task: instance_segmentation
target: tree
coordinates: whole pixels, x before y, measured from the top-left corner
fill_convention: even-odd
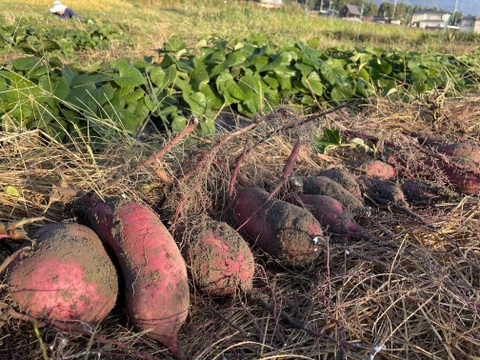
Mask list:
[[[378,11],[378,6],[373,2],[365,2],[364,5],[364,9],[363,14],[366,16],[376,16]]]
[[[378,16],[388,17],[389,19],[392,15],[393,11],[393,4],[392,4],[388,2],[383,2],[378,9]]]

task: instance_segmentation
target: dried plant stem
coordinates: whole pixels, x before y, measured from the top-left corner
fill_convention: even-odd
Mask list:
[[[263,204],[256,209],[249,218],[244,221],[241,225],[237,227],[236,231],[238,231],[246,225],[262,208],[264,208],[267,203],[276,195],[285,184],[290,176],[292,172],[301,147],[301,143],[300,139],[298,139],[291,152],[287,160],[282,172],[283,174],[281,180],[277,184],[275,188],[269,195]]]
[[[52,320],[48,322],[38,320],[30,315],[21,313],[18,312],[8,305],[4,303],[0,303],[0,309],[3,315],[25,321],[29,322],[37,329],[48,325],[52,325],[59,330],[71,332],[89,337],[94,337],[99,343],[107,345],[113,345],[119,348],[126,350],[136,358],[150,360],[154,360],[154,357],[148,354],[143,353],[135,349],[132,349],[128,347],[123,343],[119,341],[111,340],[99,335],[81,323],[75,322],[65,322],[57,320]]]
[[[31,247],[27,246],[22,248],[21,248],[14,252],[14,253],[4,260],[4,261],[0,266],[0,273],[2,273],[8,266],[11,263],[15,260],[19,258],[24,254],[29,251],[31,251]]]

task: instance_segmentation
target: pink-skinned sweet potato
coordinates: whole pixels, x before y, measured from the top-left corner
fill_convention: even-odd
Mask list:
[[[396,171],[391,165],[384,162],[380,160],[367,160],[354,164],[357,170],[361,172],[363,176],[373,178],[377,178],[385,180],[390,180],[396,177]]]
[[[317,194],[329,196],[340,202],[344,207],[346,209],[350,211],[355,215],[360,214],[360,215],[370,213],[365,207],[362,200],[356,197],[349,192],[342,186],[340,184],[329,178],[324,176],[312,176],[301,178],[302,186],[304,194]]]
[[[287,202],[274,199],[268,201],[268,192],[256,187],[247,187],[238,191],[234,199],[234,212],[236,223],[251,240],[280,263],[287,266],[306,266],[316,260],[322,251],[321,247],[324,240],[322,229],[320,224],[310,212]]]
[[[480,146],[467,142],[456,142],[458,143],[440,144],[433,147],[439,153],[447,155],[455,159],[459,160],[463,160],[472,161],[480,164]]]
[[[183,250],[191,276],[198,290],[206,294],[217,296],[231,295],[240,290],[247,292],[252,288],[255,267],[253,254],[247,242],[231,227],[227,223],[215,220],[207,216],[190,216],[187,222],[175,232],[175,237],[185,245]]]
[[[127,311],[133,325],[142,331],[146,331],[146,335],[168,346],[174,355],[180,359],[184,359],[185,355],[178,345],[178,332],[187,317],[189,305],[189,293],[187,273],[185,262],[172,236],[156,214],[147,207],[137,203],[113,199],[106,202],[99,202],[88,210],[87,215],[90,225],[113,250],[117,258],[121,268],[125,285]]]
[[[351,194],[357,198],[362,200],[362,195],[361,191],[360,186],[356,178],[356,176],[344,169],[336,168],[330,169],[325,169],[321,171],[318,175],[327,177],[334,181],[338,183],[346,190]]]
[[[480,164],[477,163],[470,160],[461,160],[456,163],[437,162],[439,168],[443,171],[451,185],[455,188],[455,190],[461,193],[469,195],[475,195],[480,193]]]
[[[304,207],[311,212],[320,223],[323,229],[333,234],[350,234],[352,235],[364,232],[363,229],[355,222],[351,213],[345,210],[340,202],[328,196],[316,194],[315,195],[305,194],[294,194],[289,197],[288,201],[300,206]]]
[[[9,286],[9,295],[20,310],[38,319],[83,322],[95,325],[107,316],[116,304],[119,286],[117,273],[115,267],[102,242],[94,231],[87,227],[76,223],[53,223],[43,227],[33,236],[37,241],[37,246],[29,252],[26,258],[14,260],[7,268],[7,282]]]

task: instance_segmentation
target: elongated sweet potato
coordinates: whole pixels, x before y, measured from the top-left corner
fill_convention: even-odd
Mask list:
[[[305,194],[295,194],[288,199],[295,204],[301,206],[303,206],[312,213],[326,231],[335,234],[350,234],[361,233],[364,231],[355,222],[351,213],[344,210],[343,205],[338,201],[328,196],[316,194],[315,195]]]
[[[355,215],[368,213],[368,209],[365,208],[363,201],[349,193],[343,186],[329,178],[324,176],[312,176],[308,177],[302,178],[303,190],[303,194],[317,194],[330,196],[340,202],[344,207]]]
[[[435,183],[429,181],[418,179],[407,180],[402,183],[401,188],[408,202],[413,205],[423,205],[434,204],[440,201],[445,201],[453,199],[457,197],[455,192],[445,187]]]
[[[38,319],[66,321],[77,321],[95,324],[105,318],[115,305],[118,293],[118,278],[116,270],[99,237],[88,227],[73,223],[55,223],[44,226],[34,235],[39,245],[30,252],[28,257],[12,262],[7,269],[7,280],[11,297],[21,310]]]
[[[327,177],[334,181],[338,183],[346,190],[351,194],[357,198],[362,200],[362,196],[360,186],[355,176],[351,173],[344,169],[324,169],[317,175]]]
[[[177,334],[188,314],[189,300],[189,293],[186,266],[179,249],[171,235],[155,213],[145,206],[137,203],[118,200],[110,200],[106,202],[99,202],[88,211],[88,219],[90,224],[100,237],[110,245],[119,261],[125,282],[127,310],[132,323],[140,330],[148,331],[146,335],[161,342],[170,348],[177,358],[186,358],[179,346]]]
[[[248,236],[253,241],[262,249],[283,264],[289,266],[306,266],[316,259],[321,253],[321,243],[324,239],[321,226],[311,213],[306,210],[289,203],[275,199],[266,202],[269,193],[259,188],[253,187],[247,187],[239,191],[234,198],[234,212],[237,224]]]
[[[480,164],[480,146],[471,143],[465,142],[456,142],[458,143],[442,144],[432,147],[437,151],[441,153],[452,157],[459,160],[466,160],[473,161]]]
[[[185,243],[184,253],[193,279],[199,291],[210,295],[219,296],[230,295],[239,289],[246,291],[251,290],[254,273],[254,258],[248,243],[231,227],[227,223],[215,220],[205,215],[197,217],[190,217],[187,223],[183,225],[181,230],[176,233],[180,241]]]
[[[480,164],[470,160],[459,160],[456,164],[452,163],[437,162],[438,166],[446,175],[450,183],[458,192],[470,195],[475,195],[480,193]]]

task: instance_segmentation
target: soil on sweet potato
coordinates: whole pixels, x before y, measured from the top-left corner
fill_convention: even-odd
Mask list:
[[[212,295],[227,295],[232,294],[239,289],[243,291],[249,291],[252,287],[254,271],[254,258],[248,243],[231,227],[227,223],[215,220],[206,216],[190,216],[183,232],[178,236],[185,244],[183,251],[193,279],[199,291]]]
[[[37,241],[36,247],[30,252],[28,257],[13,262],[7,270],[8,282],[10,286],[10,294],[13,300],[19,308],[35,317],[43,317],[58,320],[78,320],[94,324],[102,320],[114,308],[118,294],[118,279],[117,272],[99,237],[90,228],[74,223],[54,223],[45,226],[35,233],[33,238]]]
[[[265,222],[272,225],[274,236],[270,244],[276,244],[276,253],[280,263],[301,266],[307,265],[316,259],[321,251],[323,238],[323,234],[320,226],[316,227],[317,221],[311,213],[303,209],[279,200],[272,200],[264,209]]]

